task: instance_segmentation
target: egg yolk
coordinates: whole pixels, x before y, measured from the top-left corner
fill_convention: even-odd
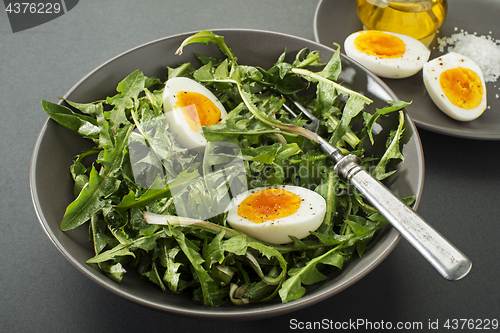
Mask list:
[[[453,105],[465,109],[473,109],[481,104],[483,93],[483,87],[479,76],[473,71],[467,68],[458,67],[447,70],[441,73],[440,78],[440,85],[446,96]]]
[[[400,38],[396,36],[378,31],[367,31],[360,34],[354,41],[355,48],[360,52],[382,58],[394,58],[401,57],[405,53],[406,47],[405,43]]]
[[[264,222],[270,220],[270,221],[292,215],[298,210],[301,204],[301,198],[297,195],[289,191],[280,189],[264,189],[256,192],[250,195],[242,201],[238,208],[238,215],[239,215],[253,222],[258,223]]]
[[[198,132],[202,126],[209,126],[219,123],[221,116],[221,112],[217,106],[208,98],[202,94],[194,92],[182,91],[177,94],[177,100],[175,107],[181,108],[185,118],[189,125],[191,130]]]

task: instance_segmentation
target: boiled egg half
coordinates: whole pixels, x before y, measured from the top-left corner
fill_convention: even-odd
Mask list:
[[[424,84],[429,95],[438,108],[450,117],[460,121],[470,121],[479,117],[485,110],[487,106],[486,87],[484,77],[480,68],[473,60],[455,52],[451,52],[443,56],[434,59],[430,61],[424,66],[423,73]]]
[[[361,64],[376,75],[387,78],[405,78],[413,75],[420,71],[429,58],[430,52],[423,43],[409,36],[396,33],[373,30],[366,30],[357,32],[350,35],[344,42],[344,49],[347,55]]]
[[[310,231],[314,231],[322,224],[326,211],[326,200],[319,194],[302,187],[284,185],[274,187],[258,188],[242,193],[233,198],[228,208],[227,221],[231,227],[259,240],[274,244],[285,244],[293,241],[288,235],[301,239],[307,237]]]
[[[166,119],[169,125],[169,131],[175,135],[179,144],[186,148],[202,151],[205,147],[207,142],[200,131],[202,126],[210,126],[219,123],[221,119],[227,115],[224,107],[211,91],[199,83],[191,79],[182,77],[168,79],[165,85],[163,96],[163,106]]]

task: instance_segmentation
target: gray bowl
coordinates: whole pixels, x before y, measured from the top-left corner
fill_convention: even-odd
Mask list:
[[[68,170],[74,156],[90,146],[89,142],[63,127],[48,118],[41,131],[33,153],[30,175],[31,194],[36,212],[46,233],[57,248],[78,270],[101,286],[127,299],[158,310],[179,314],[214,319],[224,319],[243,320],[269,317],[291,312],[326,299],[347,288],[365,276],[386,258],[399,242],[400,235],[393,227],[387,227],[378,232],[362,257],[351,259],[341,272],[320,283],[307,287],[307,292],[301,299],[283,304],[278,297],[272,302],[239,307],[229,304],[216,308],[208,307],[195,303],[188,294],[174,295],[162,292],[154,285],[138,277],[133,271],[128,272],[120,285],[112,281],[94,265],[84,263],[94,255],[92,245],[88,240],[88,229],[84,226],[68,232],[62,232],[59,226],[66,208],[73,199],[73,182]],[[168,67],[189,61],[198,65],[193,53],[222,57],[216,45],[193,44],[186,47],[181,57],[173,54],[184,39],[194,33],[187,33],[157,40],[134,48],[108,61],[90,73],[68,91],[65,97],[76,102],[89,102],[114,95],[116,86],[121,80],[136,69],[141,69],[145,75],[166,78]],[[258,65],[268,69],[286,48],[289,57],[294,57],[297,51],[305,47],[319,51],[324,63],[332,56],[334,50],[323,45],[304,39],[284,34],[264,31],[227,29],[214,32],[225,37],[226,42],[238,58],[240,64]],[[416,195],[415,209],[417,207],[422,193],[424,173],[423,151],[416,127],[407,114],[403,140],[404,146],[405,163],[399,166],[400,170],[388,185],[397,195],[403,197]],[[343,71],[339,81],[344,81],[344,85],[365,94],[375,102],[369,108],[382,107],[387,99],[397,99],[393,92],[379,79],[342,55]],[[389,116],[381,124],[384,129],[397,127],[397,115]],[[380,154],[386,142],[379,142],[380,146],[374,148],[374,154]],[[58,96],[60,92],[54,92],[54,96]]]

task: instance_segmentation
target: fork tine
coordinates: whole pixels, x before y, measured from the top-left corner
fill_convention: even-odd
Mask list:
[[[283,106],[283,109],[284,107],[286,111],[294,117],[296,117],[299,115],[295,113],[288,105],[284,103],[282,106]]]
[[[315,133],[316,133],[319,127],[320,122],[318,118],[313,115],[313,114],[297,101],[289,97],[287,99],[291,101],[301,112],[303,114],[312,122],[303,126],[303,127]],[[283,106],[286,110],[288,112],[293,116],[295,117],[299,116],[288,106],[289,105],[283,104]]]
[[[315,132],[318,130],[320,122],[318,118],[316,117],[307,109],[297,101],[292,99],[292,101],[295,105],[306,117],[310,119],[312,123],[311,123],[309,127],[311,127],[308,129],[314,132]]]

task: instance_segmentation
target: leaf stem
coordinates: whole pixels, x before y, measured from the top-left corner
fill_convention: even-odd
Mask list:
[[[318,74],[308,70],[301,68],[292,68],[291,71],[292,73],[300,75],[309,77],[321,82],[323,82],[333,86],[339,91],[347,95],[354,95],[359,97],[368,103],[372,103],[373,101],[367,97],[357,92],[344,87],[341,85]]]
[[[87,157],[91,155],[98,154],[103,150],[101,149],[90,149],[77,156],[77,157],[76,161],[82,163]]]
[[[339,198],[335,195],[334,191],[335,187],[335,178],[336,174],[334,170],[330,170],[328,174],[328,182],[327,203],[326,212],[324,220],[325,225],[331,225],[332,223],[332,217],[334,209],[336,205],[335,201]]]
[[[225,235],[229,238],[237,236],[243,236],[251,242],[259,243],[270,247],[282,253],[292,252],[293,251],[298,250],[292,243],[288,245],[282,245],[270,244],[253,238],[243,233],[230,228],[226,227],[206,221],[189,218],[170,215],[163,215],[155,214],[144,210],[143,217],[148,224],[161,225],[170,225],[176,227],[190,227],[217,234],[223,230],[225,231]],[[307,249],[315,249],[323,245],[319,243],[313,245],[309,245]]]
[[[185,39],[175,53],[177,55],[182,55],[183,49],[186,45],[193,43],[208,43],[210,42],[216,44],[223,53],[229,58],[233,70],[236,65],[236,61],[234,56],[232,52],[225,42],[224,37],[216,34],[210,31],[201,31]]]

